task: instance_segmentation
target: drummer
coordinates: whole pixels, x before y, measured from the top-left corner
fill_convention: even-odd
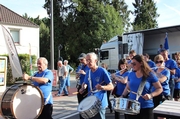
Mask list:
[[[31,80],[35,86],[38,86],[41,90],[43,94],[44,98],[44,102],[45,102],[42,112],[38,118],[36,119],[52,119],[53,104],[53,100],[51,92],[52,90],[53,75],[52,71],[51,71],[47,69],[48,65],[48,62],[46,58],[42,57],[41,57],[37,60],[37,64],[38,72],[37,72],[32,76],[27,75],[29,74],[24,74],[23,77],[24,80]],[[29,108],[28,106],[27,108]]]
[[[157,55],[156,57],[155,55],[154,62],[156,63],[156,67],[158,68],[154,69],[154,70],[157,75],[158,79],[162,86],[163,90],[163,92],[159,95],[155,97],[153,97],[154,107],[154,108],[156,107],[164,101],[166,100],[170,100],[171,99],[170,92],[169,84],[170,76],[170,72],[169,70],[165,68],[164,63],[165,65],[164,60],[164,59],[162,55]],[[153,115],[155,116],[154,119],[157,119],[157,115]],[[163,119],[165,118],[162,117],[158,117],[158,119],[164,118]],[[154,88],[154,86],[152,90],[156,90]]]
[[[113,88],[113,87],[110,77],[108,73],[105,68],[99,67],[97,66],[97,62],[98,60],[97,55],[93,52],[87,54],[86,59],[87,64],[90,69],[88,72],[87,71],[85,77],[84,81],[84,85],[83,83],[81,90],[80,88],[80,93],[82,93],[88,86],[88,96],[93,95],[97,97],[101,102],[102,104],[98,114],[91,118],[92,119],[105,119],[105,116],[106,108],[108,105],[107,96],[107,92],[105,91],[112,90]],[[94,90],[98,90],[96,91],[95,91]],[[93,93],[93,91],[95,92]]]
[[[140,103],[140,113],[136,115],[127,115],[127,119],[153,119],[153,108],[154,106],[152,98],[159,95],[162,91],[162,87],[156,76],[152,71],[145,60],[144,60],[143,56],[139,55],[137,55],[132,58],[131,66],[132,65],[133,70],[128,76],[128,81],[125,89],[122,95],[122,97],[125,97],[128,93],[130,90],[129,99],[136,100],[138,100]],[[146,81],[144,87],[145,88],[139,88],[142,79],[145,79]],[[133,92],[135,92],[139,93],[140,91],[141,89],[142,91],[143,92],[139,95],[134,94]],[[151,89],[152,85],[153,86],[155,87],[155,91],[153,93]]]
[[[120,70],[115,73],[111,75],[113,79],[115,79],[116,82],[116,86],[113,91],[114,93],[113,95],[116,97],[120,97],[122,94],[126,86],[127,81],[129,73],[131,72],[127,70],[127,60],[125,59],[120,59],[118,65],[118,69]],[[120,113],[115,111],[115,119],[119,119],[120,117]]]

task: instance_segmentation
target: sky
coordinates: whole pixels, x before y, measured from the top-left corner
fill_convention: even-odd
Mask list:
[[[48,17],[47,12],[43,7],[45,0],[0,0],[0,4],[1,4],[20,15],[24,15],[26,12],[28,16],[35,18],[36,18],[39,14],[40,18]],[[157,13],[161,15],[157,18],[159,28],[160,27],[165,27],[169,26],[180,25],[180,0],[153,0],[156,2],[157,12]],[[135,0],[125,0],[126,4],[128,5],[128,9],[130,10],[134,10],[134,8],[132,4]],[[134,19],[134,18],[131,14],[131,16],[130,17],[132,22]]]

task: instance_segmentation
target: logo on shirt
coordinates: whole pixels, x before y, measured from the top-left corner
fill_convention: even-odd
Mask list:
[[[95,80],[97,82],[101,81],[100,80],[100,77],[96,77]]]

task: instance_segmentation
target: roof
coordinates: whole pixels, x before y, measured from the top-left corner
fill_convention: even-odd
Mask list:
[[[180,31],[180,25],[175,25],[177,26],[173,26],[158,28],[151,29],[136,31],[122,34],[125,35],[137,33],[144,33],[146,35],[151,35],[156,34],[167,33]]]
[[[0,5],[0,23],[4,24],[17,25],[24,26],[35,27],[39,27],[38,25],[30,21],[16,13],[6,7],[1,4]]]

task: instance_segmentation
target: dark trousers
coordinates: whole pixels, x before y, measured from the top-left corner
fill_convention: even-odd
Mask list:
[[[86,95],[88,93],[88,90],[85,91],[83,94],[78,93],[77,95],[78,102],[80,104],[81,101],[88,96]],[[77,86],[77,90],[79,92],[80,89],[81,89],[81,85]],[[85,119],[79,114],[80,119]],[[85,96],[86,95],[86,96]]]
[[[136,115],[130,115],[126,114],[126,119],[154,119],[153,112],[153,108],[142,108],[144,109],[140,109],[140,113]]]
[[[46,104],[48,105],[44,105],[42,112],[38,118],[36,119],[54,119],[52,117],[53,105],[51,104]]]
[[[107,95],[108,103],[108,107],[111,111],[112,110],[112,106],[109,98],[111,93],[111,91],[107,91]]]

